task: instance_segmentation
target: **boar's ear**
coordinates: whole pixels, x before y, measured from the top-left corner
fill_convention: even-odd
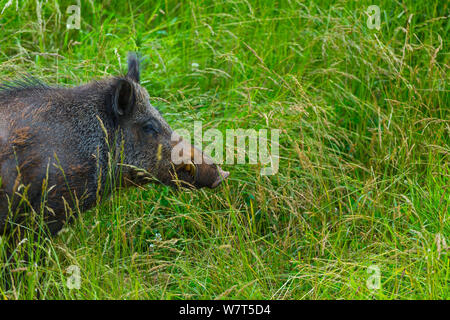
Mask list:
[[[119,79],[115,84],[113,88],[112,107],[113,112],[117,118],[129,115],[133,112],[135,104],[135,96],[134,87],[132,83],[127,79]]]
[[[128,70],[127,77],[138,83],[140,82],[140,66],[139,59],[136,53],[132,52],[131,51],[128,55]]]

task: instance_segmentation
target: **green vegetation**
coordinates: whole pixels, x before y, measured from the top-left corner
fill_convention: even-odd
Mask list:
[[[99,206],[86,213],[30,258],[46,257],[45,262],[22,266],[26,273],[9,291],[0,290],[2,299],[32,299],[38,297],[48,299],[448,299],[450,295],[449,134],[449,5],[444,1],[276,1],[225,0],[213,1],[81,1],[81,30],[67,30],[68,7],[77,1],[48,0],[39,8],[40,1],[0,1],[0,78],[16,78],[20,73],[29,72],[51,84],[74,85],[125,72],[127,51],[137,50],[146,57],[141,77],[153,100],[173,128],[192,128],[194,121],[203,121],[204,129],[280,129],[280,171],[274,176],[261,176],[259,165],[223,165],[232,175],[221,189],[179,192],[164,186],[150,185],[144,189],[121,190]],[[381,29],[368,29],[366,10],[373,3],[381,8]],[[79,266],[82,280],[80,289],[68,289],[72,265]],[[367,285],[373,267],[380,269],[381,289],[371,290]]]

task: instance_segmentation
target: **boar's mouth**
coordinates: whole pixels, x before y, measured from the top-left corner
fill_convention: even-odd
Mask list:
[[[194,184],[198,179],[198,170],[196,165],[191,161],[190,162],[179,165],[175,168],[176,175],[182,182],[190,184]]]
[[[176,166],[172,164],[172,170],[170,170],[171,179],[159,179],[147,171],[130,165],[123,165],[130,170],[123,177],[124,187],[137,186],[142,186],[151,183],[162,183],[173,187],[180,188],[197,189],[205,187],[213,189],[219,186],[229,176],[229,172],[224,171],[218,166],[214,164],[195,164],[191,161]]]
[[[217,187],[229,176],[229,172],[224,171],[218,166],[214,164],[195,164],[191,161],[187,162],[189,163],[184,163],[176,167],[176,175],[178,179],[174,180],[185,187],[196,188],[208,187],[212,189]]]

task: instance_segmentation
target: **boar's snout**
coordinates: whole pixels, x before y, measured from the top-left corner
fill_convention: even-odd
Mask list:
[[[172,161],[175,167],[177,181],[187,186],[198,188],[206,187],[213,188],[218,187],[230,174],[229,172],[225,171],[213,162],[211,158],[203,152],[180,137],[176,136],[172,141]]]
[[[228,176],[231,174],[227,171],[222,170],[218,165],[217,167],[219,176],[211,186],[211,188],[215,188],[221,184],[221,182],[228,178]]]

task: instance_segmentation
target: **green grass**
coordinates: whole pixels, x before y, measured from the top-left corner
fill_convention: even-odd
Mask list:
[[[176,191],[162,185],[117,192],[110,200],[86,213],[60,235],[50,240],[39,254],[47,258],[46,262],[27,265],[25,278],[0,297],[10,299],[32,299],[37,297],[50,299],[450,299],[449,133],[449,5],[443,1],[255,1],[246,0],[192,1],[81,1],[81,30],[68,30],[66,9],[76,1],[51,0],[42,5],[40,24],[35,1],[15,1],[0,0],[0,53],[0,74],[3,79],[16,77],[20,72],[29,72],[52,84],[75,85],[126,71],[126,52],[135,49],[147,57],[141,77],[155,104],[174,128],[192,128],[193,121],[203,121],[204,129],[280,128],[280,170],[275,176],[261,177],[259,165],[224,165],[232,174],[225,186],[216,190]],[[381,30],[368,29],[366,10],[373,3],[381,8]],[[70,265],[80,266],[82,281],[80,290],[66,288]],[[369,266],[378,266],[381,276],[381,288],[373,291],[366,286]]]

